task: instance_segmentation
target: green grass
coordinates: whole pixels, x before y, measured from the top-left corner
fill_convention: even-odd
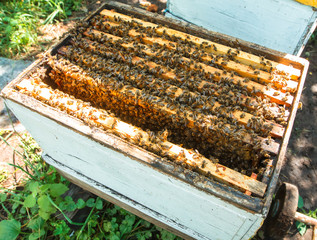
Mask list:
[[[0,169],[0,184],[5,181],[8,177],[8,171],[3,169]]]
[[[55,22],[66,18],[72,14],[72,12],[78,10],[82,1],[83,0],[10,0],[8,1],[0,1],[0,56],[8,57],[12,57],[28,51],[29,47],[38,43],[38,29],[41,25]]]
[[[61,197],[67,191],[70,183],[64,178],[58,174],[55,168],[46,164],[41,157],[41,149],[33,139],[27,135],[19,136],[23,151],[18,151],[11,146],[14,152],[23,158],[25,167],[13,164],[16,168],[24,171],[27,176],[24,180],[23,187],[15,190],[10,190],[0,187],[0,240],[29,239],[90,239],[129,240],[138,239],[142,240],[149,239],[162,239],[167,240],[180,239],[171,233],[156,226],[111,203],[104,200],[98,197],[90,198],[86,201],[82,199],[75,201],[70,196]],[[83,223],[77,223],[68,218],[66,214],[68,212],[83,208],[86,207],[89,209],[89,214]],[[2,132],[0,135],[0,142],[8,144],[8,137],[17,137],[17,133]],[[69,226],[71,224],[75,225],[79,228],[73,231]],[[56,217],[63,215],[66,220],[62,220]]]

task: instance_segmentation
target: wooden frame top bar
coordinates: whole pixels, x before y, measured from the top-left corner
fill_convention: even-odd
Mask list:
[[[287,145],[292,128],[299,100],[303,87],[309,64],[307,60],[292,56],[283,54],[283,53],[241,40],[218,33],[207,30],[197,26],[171,19],[120,3],[110,1],[105,3],[102,7],[90,16],[85,19],[87,21],[104,10],[103,8],[114,9],[119,12],[158,23],[182,31],[189,33],[197,37],[205,38],[212,42],[220,42],[232,47],[238,47],[248,54],[253,53],[259,56],[263,56],[279,64],[292,65],[297,72],[301,72],[298,82],[299,84],[291,109],[287,110],[288,115],[287,126],[281,145],[278,149],[279,155],[274,159],[272,168],[268,173],[267,189],[263,198],[253,197],[248,196],[233,188],[227,188],[227,184],[222,184],[216,181],[208,180],[195,182],[191,176],[192,172],[186,169],[186,173],[182,174],[175,173],[171,168],[157,169],[163,171],[167,174],[174,176],[198,188],[215,195],[229,202],[246,209],[265,215],[269,209],[285,153]],[[1,93],[3,97],[41,114],[75,131],[92,138],[92,140],[96,141],[102,144],[102,140],[95,138],[94,133],[98,131],[98,136],[109,133],[99,133],[103,130],[92,128],[90,134],[75,126],[81,121],[62,112],[47,106],[35,99],[19,92],[15,88],[15,84],[19,83],[23,78],[41,64],[37,61],[20,75],[17,79],[11,82]],[[68,43],[71,37],[67,36],[47,52],[54,54],[57,52],[58,48]],[[146,162],[146,159],[140,159],[136,156],[131,157],[137,160]],[[80,123],[82,128],[88,129],[86,124]],[[117,141],[122,141],[125,145],[130,144],[118,138]],[[297,80],[296,74],[293,74],[293,80]],[[157,168],[158,164],[153,163],[153,167]],[[68,119],[64,123],[62,119]],[[150,152],[145,153],[150,155]]]
[[[99,13],[111,19],[120,18],[125,21],[134,22],[140,24],[145,27],[150,27],[155,29],[157,33],[163,34],[167,34],[171,36],[176,36],[193,42],[198,45],[205,44],[209,46],[205,49],[213,53],[217,53],[226,54],[230,49],[234,51],[235,50],[230,47],[220,44],[201,38],[172,29],[160,26],[156,24],[145,21],[135,18],[119,13],[115,12],[111,10],[104,9]],[[276,62],[268,60],[269,66],[263,66],[261,63],[261,57],[241,51],[237,54],[237,59],[242,62],[247,64],[251,64],[252,66],[260,68],[261,67],[268,69],[271,67],[275,68],[280,69],[289,73],[292,79],[298,79],[301,74],[300,70],[282,64],[282,65]],[[214,49],[214,45],[215,46],[217,50]]]
[[[117,133],[121,136],[125,136],[129,138],[136,138],[140,133],[144,138],[149,139],[148,133],[143,131],[140,129],[131,125],[116,119],[108,114],[104,111],[91,107],[87,104],[78,103],[72,98],[57,89],[53,90],[47,85],[43,83],[39,84],[28,79],[25,79],[16,85],[21,93],[27,94],[35,97],[39,100],[44,101],[51,105],[61,109],[76,116],[77,115],[89,124],[93,123],[97,123],[103,126],[106,130],[110,130]],[[256,179],[244,175],[220,164],[213,163],[208,159],[201,157],[199,158],[195,157],[196,153],[194,151],[185,149],[172,143],[166,141],[162,143],[165,148],[169,149],[169,153],[177,158],[181,154],[185,154],[188,164],[193,164],[199,168],[199,171],[205,174],[210,174],[221,182],[225,182],[233,186],[253,193],[262,197],[264,195],[266,188],[266,184],[258,181]],[[79,112],[77,104],[80,104],[79,109],[81,109]],[[86,117],[82,118],[83,112]],[[103,118],[99,119],[102,114]],[[116,123],[114,128],[114,122]]]

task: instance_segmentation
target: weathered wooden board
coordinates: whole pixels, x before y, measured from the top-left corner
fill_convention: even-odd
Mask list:
[[[296,115],[297,109],[299,108],[299,104],[301,96],[304,86],[306,76],[308,71],[309,63],[306,59],[300,59],[300,61],[303,66],[302,75],[299,81],[299,83],[300,83],[298,87],[296,96],[295,96],[292,108],[291,113],[285,133],[281,147],[280,153],[279,155],[279,159],[276,163],[275,168],[272,174],[271,179],[267,193],[267,196],[265,202],[265,206],[269,206],[273,198],[273,195],[275,191],[275,187],[277,184],[278,179],[286,153],[288,142],[289,141],[292,130]],[[269,209],[268,207],[264,207],[263,211],[264,215],[268,213]]]
[[[173,166],[158,160],[158,157],[119,138],[96,128],[92,128],[75,118],[14,90],[15,84],[25,76],[23,74],[5,88],[2,94],[10,107],[16,115],[44,149],[46,161],[56,167],[75,183],[112,202],[136,214],[185,238],[204,239],[248,239],[257,231],[266,215],[272,199],[288,142],[308,67],[307,61],[263,48],[242,41],[234,43],[230,37],[217,33],[213,34],[207,30],[171,19],[126,6],[120,3],[112,2],[105,5],[108,9],[113,9],[142,17],[146,15],[149,19],[181,31],[191,33],[199,37],[203,36],[210,40],[230,44],[252,53],[257,53],[280,63],[290,64],[303,71],[299,80],[298,90],[292,106],[291,116],[283,139],[280,153],[272,171],[269,173],[268,190],[263,198],[248,196],[224,184],[207,180],[197,182],[194,174],[188,174],[185,169],[183,173],[173,172]],[[35,67],[36,62],[28,71]]]
[[[97,110],[97,109],[81,105],[75,105],[72,101],[72,99],[66,96],[57,90],[50,90],[47,85],[35,86],[27,79],[25,79],[17,85],[17,88],[28,92],[29,96],[35,96],[36,99],[49,101],[54,106],[62,106],[64,110],[80,118],[83,112],[94,112],[93,116],[95,119],[96,114],[104,114]],[[257,194],[262,197],[265,193],[266,188],[266,184],[260,182],[255,179],[251,178],[219,164],[207,163],[205,167],[200,171],[209,171],[206,173],[212,174],[213,178],[216,178],[220,181],[226,182],[239,189],[243,189]],[[96,123],[101,124],[104,128],[116,133],[123,137],[127,135],[131,139],[141,133],[144,139],[147,133],[133,126],[121,121],[117,121],[114,117],[109,116],[102,119],[96,119],[84,120],[85,123]],[[169,142],[165,141],[164,145],[172,151],[168,153],[172,156],[182,151],[187,153],[187,159],[190,159],[193,153]],[[200,165],[205,160],[196,160],[195,162],[201,161]],[[116,122],[116,126],[113,128],[114,122]],[[68,102],[72,103],[69,106]],[[77,110],[81,107],[80,111]]]
[[[291,0],[267,0],[263,1],[241,0],[237,1],[225,0],[168,0],[167,5],[167,16],[178,18],[208,29],[214,31],[255,43],[272,49],[296,55],[300,55],[310,36],[316,27],[317,13],[313,8]]]
[[[86,136],[60,124],[59,123],[10,100],[5,100],[9,107],[19,119],[45,151],[47,155],[62,162],[58,167],[63,171],[84,181],[105,192],[114,199],[140,211],[149,216],[174,228],[195,239],[249,239],[261,225],[263,220],[263,215],[254,213],[235,206],[211,194],[201,191],[190,185],[171,176],[162,173],[145,164],[135,160],[124,154],[116,151],[93,140],[88,137],[94,131],[90,127],[86,127]],[[71,117],[67,121],[74,121]],[[89,182],[88,178],[94,180]]]

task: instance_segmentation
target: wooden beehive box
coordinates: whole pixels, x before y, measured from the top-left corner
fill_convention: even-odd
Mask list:
[[[303,50],[310,36],[316,27],[317,21],[317,15],[316,8],[302,4],[294,0],[273,0],[259,1],[241,0],[237,1],[225,0],[197,0],[167,0],[167,16],[186,21],[216,32],[222,33],[272,49],[299,56]]]
[[[183,237],[199,239],[246,239],[253,235],[261,225],[269,209],[295,117],[309,62],[303,59],[266,49],[194,26],[115,2],[108,2],[76,30],[47,52],[46,57],[36,62],[3,90],[2,94],[7,104],[44,150],[43,158],[75,183],[120,206]],[[230,156],[237,154],[237,164],[221,158],[222,151],[218,156],[206,155],[204,145],[213,144],[214,130],[223,141],[224,152],[236,144]],[[262,99],[272,104],[267,107],[274,116],[263,118],[257,134],[251,128],[261,107],[256,103]],[[246,160],[238,152],[246,147],[254,154],[260,154],[260,160],[250,160],[250,166],[262,163],[261,168],[257,166],[250,167],[242,163]],[[225,120],[223,109],[229,109],[228,117],[233,124],[224,123],[221,131],[213,128],[220,126],[215,116]],[[181,80],[182,68],[196,77],[187,76],[190,81]],[[139,116],[146,116],[146,121],[151,122],[151,127],[145,128]],[[243,134],[239,145],[231,132]],[[203,103],[184,102],[198,96]],[[232,98],[238,105],[242,103],[243,108],[232,108]],[[171,57],[168,53],[175,51],[185,54]],[[228,89],[225,93],[212,92],[219,85],[219,90]],[[125,72],[126,66],[136,71],[132,74]],[[227,92],[231,99],[221,103]],[[196,53],[203,50],[207,52],[198,57]],[[196,139],[194,145],[188,143],[191,138]],[[178,131],[174,122],[183,126]],[[121,61],[123,66],[111,65]],[[177,136],[182,136],[186,140],[181,142]],[[184,100],[184,92],[191,97]],[[141,64],[147,67],[133,69]],[[150,85],[154,82],[164,83],[159,85]],[[271,131],[265,131],[267,123]],[[187,47],[177,50],[182,44]],[[164,118],[165,127],[159,128],[162,124]],[[121,26],[128,23],[128,29]],[[231,91],[239,95],[238,99]]]

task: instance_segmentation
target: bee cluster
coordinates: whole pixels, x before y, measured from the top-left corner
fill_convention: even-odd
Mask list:
[[[103,109],[120,120],[136,126],[147,133],[146,144],[141,139],[143,135],[133,138],[132,142],[171,160],[175,160],[164,151],[162,142],[166,141],[194,151],[198,154],[249,176],[254,173],[261,177],[267,164],[278,152],[270,150],[272,145],[276,145],[283,134],[296,85],[287,72],[275,69],[275,64],[261,56],[256,64],[246,64],[241,57],[242,53],[239,49],[228,48],[225,53],[221,52],[218,45],[204,41],[197,43],[188,36],[184,38],[171,34],[161,26],[147,26],[128,17],[113,16],[110,10],[108,14],[98,14],[88,22],[81,23],[72,32],[67,45],[59,48],[56,54],[48,56],[47,63],[51,69],[49,75],[61,91],[89,103],[95,107]]]

